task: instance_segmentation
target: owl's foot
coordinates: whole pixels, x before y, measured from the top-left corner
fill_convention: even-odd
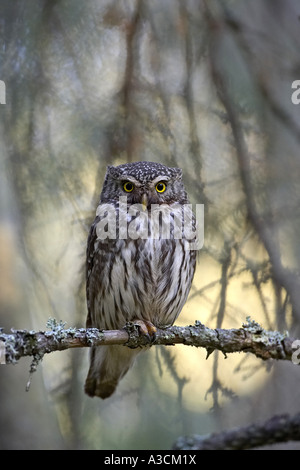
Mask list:
[[[149,321],[145,320],[134,319],[132,323],[136,326],[138,327],[140,334],[145,336],[151,343],[155,340],[156,336],[156,331],[157,331],[156,327]]]

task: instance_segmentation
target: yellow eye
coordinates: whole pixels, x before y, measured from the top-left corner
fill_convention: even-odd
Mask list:
[[[128,181],[124,183],[123,187],[126,192],[132,192],[134,188],[134,184]]]
[[[157,192],[162,193],[166,190],[166,186],[165,183],[161,182],[159,182],[158,184],[157,182],[155,189],[156,187]]]

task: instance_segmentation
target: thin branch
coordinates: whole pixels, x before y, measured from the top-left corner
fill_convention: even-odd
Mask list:
[[[240,176],[246,198],[248,216],[261,240],[269,256],[274,274],[278,283],[283,286],[290,296],[293,307],[298,317],[300,317],[300,302],[299,277],[293,272],[284,266],[281,260],[279,249],[274,236],[275,229],[269,221],[267,224],[256,203],[255,192],[252,184],[250,159],[243,131],[236,108],[231,99],[226,81],[220,69],[216,60],[218,48],[222,39],[218,20],[214,18],[211,11],[208,7],[208,2],[205,1],[205,5],[208,21],[212,30],[217,31],[212,42],[210,54],[212,76],[219,98],[225,109],[227,114],[235,144],[237,159],[239,166]]]
[[[291,418],[288,414],[275,416],[261,424],[252,424],[248,426],[235,428],[231,430],[218,433],[214,433],[208,436],[194,435],[186,437],[179,437],[174,444],[173,449],[177,450],[241,450],[248,449],[279,443],[290,441],[300,441],[300,413],[297,414]]]
[[[32,356],[36,362],[42,358],[44,354],[72,348],[118,344],[132,348],[145,347],[156,345],[169,345],[182,344],[205,348],[207,352],[207,357],[215,350],[221,350],[225,356],[229,353],[240,352],[248,352],[264,360],[271,359],[291,361],[293,352],[293,340],[286,335],[276,331],[266,331],[257,323],[248,317],[246,322],[240,329],[211,329],[196,321],[194,325],[183,327],[172,326],[163,330],[158,328],[154,339],[150,341],[145,335],[141,335],[138,326],[131,322],[127,323],[123,329],[117,330],[99,330],[95,328],[86,329],[82,328],[64,328],[65,323],[49,320],[48,325],[49,331],[12,330],[10,334],[6,334],[0,331],[0,363],[16,363],[21,357]]]

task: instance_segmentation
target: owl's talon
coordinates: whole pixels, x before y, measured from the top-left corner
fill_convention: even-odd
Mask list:
[[[149,342],[152,343],[155,341],[157,328],[149,321],[136,319],[138,320],[133,320],[133,324],[136,325],[139,329],[140,334],[141,334],[146,337]]]

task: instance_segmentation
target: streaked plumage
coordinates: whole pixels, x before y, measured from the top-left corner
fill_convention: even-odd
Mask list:
[[[140,320],[151,322],[155,327],[165,327],[173,324],[182,309],[190,290],[195,268],[196,252],[189,249],[189,244],[182,229],[182,239],[174,239],[174,222],[183,219],[183,205],[189,203],[182,181],[182,171],[177,168],[170,168],[157,163],[145,162],[138,162],[115,167],[108,167],[96,216],[89,233],[87,248],[87,302],[88,308],[87,327],[96,327],[100,329],[120,329],[129,321]],[[119,346],[100,346],[91,350],[91,362],[85,386],[87,395],[105,398],[113,393],[119,381],[129,369],[139,351]],[[139,233],[148,234],[143,238],[122,238],[121,221],[126,221],[126,229],[137,225],[135,216],[128,213],[128,208],[133,204],[146,204],[146,215],[138,219]],[[99,239],[99,222],[116,217],[116,239]],[[170,227],[170,238],[164,238],[162,233],[155,232],[158,211],[162,212],[160,226],[164,220]],[[119,197],[127,196],[127,206],[120,202]],[[189,216],[195,225],[194,215],[190,211]],[[127,181],[130,192],[123,190]],[[161,194],[156,188],[162,189]],[[157,205],[153,211],[153,204]]]

